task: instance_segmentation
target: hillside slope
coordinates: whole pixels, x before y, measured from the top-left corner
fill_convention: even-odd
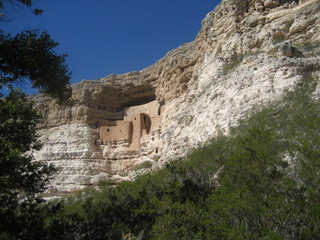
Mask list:
[[[142,240],[146,239],[159,240],[168,239],[173,240],[232,239],[236,240],[259,239],[282,239],[286,240],[311,239],[320,239],[320,134],[320,101],[313,96],[316,85],[316,79],[310,79],[284,94],[281,99],[273,102],[262,108],[256,109],[247,117],[239,122],[238,126],[231,128],[228,135],[220,134],[208,142],[206,146],[195,149],[185,157],[176,159],[157,171],[137,177],[135,181],[123,182],[112,188],[108,183],[99,186],[99,190],[89,189],[65,198],[60,198],[42,205],[42,214],[35,215],[34,222],[41,223],[38,232],[28,232],[35,239],[40,235],[42,239],[82,239]]]
[[[139,72],[133,72],[121,75],[112,75],[98,80],[86,81],[73,85],[73,97],[75,104],[71,107],[60,106],[51,99],[40,96],[36,98],[37,105],[44,115],[44,119],[39,131],[44,144],[43,149],[36,154],[36,160],[53,162],[59,170],[52,182],[51,195],[78,190],[105,180],[116,182],[133,178],[137,172],[144,172],[147,167],[155,168],[172,159],[186,154],[188,150],[204,143],[221,132],[228,133],[231,126],[235,125],[237,121],[247,115],[254,106],[261,105],[280,98],[284,92],[310,79],[320,79],[320,2],[316,0],[263,0],[223,0],[215,10],[209,13],[203,21],[201,30],[195,40],[171,51],[155,64]],[[316,88],[315,93],[318,93],[320,88]]]

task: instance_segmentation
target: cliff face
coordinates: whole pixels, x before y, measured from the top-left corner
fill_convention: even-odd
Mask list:
[[[183,45],[169,53],[153,65],[139,72],[133,72],[121,75],[112,75],[98,80],[81,82],[72,86],[74,103],[72,107],[59,106],[51,99],[41,96],[36,97],[37,105],[45,117],[39,131],[44,145],[43,149],[36,154],[36,160],[53,162],[58,169],[50,190],[51,194],[74,191],[98,183],[102,180],[119,181],[132,178],[138,172],[142,172],[147,168],[160,166],[165,162],[185,154],[190,149],[217,135],[220,131],[225,132],[241,118],[248,114],[253,107],[281,97],[284,92],[291,89],[297,84],[311,78],[320,79],[320,0],[314,0],[259,0],[224,0],[214,11],[210,12],[203,21],[201,30],[194,41]]]

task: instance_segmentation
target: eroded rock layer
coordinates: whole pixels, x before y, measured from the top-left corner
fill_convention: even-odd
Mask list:
[[[86,81],[73,85],[74,106],[59,106],[54,100],[40,96],[36,97],[36,103],[43,113],[44,119],[39,131],[44,145],[43,149],[36,154],[36,159],[54,163],[58,169],[50,190],[52,194],[75,191],[105,180],[116,182],[134,177],[137,172],[142,172],[146,169],[160,166],[167,161],[185,155],[188,150],[202,144],[222,131],[227,133],[230,126],[234,125],[255,106],[267,103],[282,96],[284,92],[311,78],[320,80],[320,2],[316,0],[224,0],[214,11],[210,12],[203,21],[201,30],[194,41],[183,45],[169,53],[153,65],[139,72],[133,72],[121,75],[112,75],[98,80]]]

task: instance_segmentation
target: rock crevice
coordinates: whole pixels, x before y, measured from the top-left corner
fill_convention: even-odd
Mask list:
[[[227,134],[230,128],[249,113],[254,106],[262,105],[279,98],[287,91],[311,78],[319,80],[320,72],[320,2],[315,0],[224,0],[203,20],[201,30],[194,41],[183,45],[171,51],[153,65],[141,71],[118,75],[111,75],[101,79],[81,82],[72,86],[74,106],[60,106],[53,100],[40,95],[35,98],[38,108],[42,111],[44,119],[39,129],[44,146],[36,155],[36,160],[53,162],[59,170],[52,183],[51,194],[78,190],[105,180],[116,183],[123,180],[132,179],[135,175],[160,166],[165,162],[185,155],[190,149],[202,144],[221,132]]]

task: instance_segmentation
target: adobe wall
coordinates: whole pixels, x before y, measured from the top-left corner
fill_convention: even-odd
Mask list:
[[[126,121],[130,121],[132,116],[137,114],[142,113],[149,115],[150,117],[155,116],[159,116],[160,114],[160,105],[158,101],[156,100],[146,104],[135,106],[129,107],[124,109],[124,120]]]
[[[150,119],[151,119],[151,123],[150,132],[153,132],[159,129],[160,128],[160,124],[161,116],[151,116]]]
[[[123,140],[130,142],[129,150],[137,151],[141,148],[140,143],[141,137],[148,135],[153,132],[159,129],[161,117],[160,116],[160,105],[157,101],[153,101],[146,104],[130,107],[124,109],[124,120],[116,121],[105,121],[106,126],[100,126],[100,138],[101,144],[105,144],[109,142],[115,142]]]
[[[132,135],[133,127],[131,122],[129,121],[117,121],[116,124],[116,126],[101,126],[100,129],[100,139],[102,144],[105,143],[115,141],[125,140],[126,141],[132,141]]]
[[[132,116],[131,119],[133,125],[133,129],[132,142],[130,148],[132,150],[136,150],[140,149],[140,140],[142,136],[147,135],[150,131],[151,126],[151,122],[150,118],[147,114],[141,113],[140,113]]]

